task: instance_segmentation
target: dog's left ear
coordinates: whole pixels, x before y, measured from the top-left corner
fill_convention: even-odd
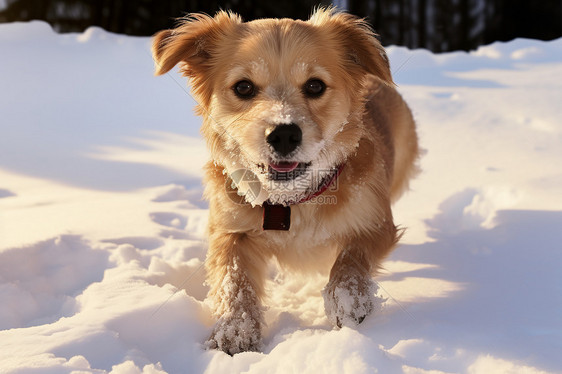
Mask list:
[[[243,22],[239,16],[230,12],[220,11],[213,17],[203,14],[193,14],[181,20],[179,26],[172,30],[164,30],[154,35],[152,46],[152,52],[155,63],[155,75],[161,75],[166,73],[179,63],[183,74],[191,79],[191,85],[201,104],[208,105],[211,97],[211,91],[207,88],[212,85],[207,83],[213,78],[209,71],[213,66],[217,51],[227,35],[236,33],[236,28]]]
[[[177,64],[182,62],[188,65],[187,75],[192,76],[211,64],[214,51],[221,38],[242,22],[239,16],[230,12],[220,11],[213,17],[203,14],[192,14],[180,20],[180,24],[174,29],[161,31],[155,34],[152,43],[152,52],[155,63],[155,75],[165,74]]]
[[[360,67],[366,73],[373,74],[389,85],[393,85],[388,58],[384,49],[376,37],[375,33],[369,24],[365,20],[344,12],[339,12],[334,8],[319,8],[313,13],[309,21],[313,25],[324,28],[335,37],[337,41],[343,49],[347,51],[347,56],[351,64]]]

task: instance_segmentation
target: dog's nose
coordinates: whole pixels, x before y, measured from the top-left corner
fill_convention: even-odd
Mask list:
[[[278,125],[272,132],[267,135],[266,139],[268,143],[274,148],[274,150],[283,156],[287,155],[293,151],[301,144],[302,138],[302,132],[299,126],[295,124],[286,124],[282,125]]]

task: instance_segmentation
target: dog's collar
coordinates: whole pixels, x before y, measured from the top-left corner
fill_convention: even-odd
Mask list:
[[[334,172],[324,178],[316,189],[314,189],[309,193],[299,200],[288,205],[276,204],[272,204],[268,201],[263,202],[263,230],[280,230],[287,231],[290,227],[290,220],[291,210],[290,205],[300,204],[308,201],[320,195],[328,189],[336,180],[341,173],[345,165],[346,164],[341,164]]]

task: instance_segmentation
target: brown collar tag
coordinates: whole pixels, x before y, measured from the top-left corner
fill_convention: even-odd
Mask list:
[[[290,227],[291,210],[290,206],[280,205],[282,204],[270,204],[267,200],[263,204],[263,230],[277,230],[288,231]],[[293,202],[292,204],[297,204],[306,202],[318,196],[328,189],[332,183],[336,180],[341,173],[345,165],[346,164],[342,164],[336,169],[334,169],[332,173],[322,180],[319,186],[297,202]]]
[[[290,227],[290,220],[291,210],[290,206],[285,206],[278,204],[270,204],[267,202],[263,202],[263,230],[281,230],[288,231]]]

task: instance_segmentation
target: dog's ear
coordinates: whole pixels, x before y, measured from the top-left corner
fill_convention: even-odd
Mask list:
[[[161,31],[154,36],[152,47],[152,52],[155,63],[155,75],[165,74],[177,64],[181,65],[181,73],[185,76],[190,78],[193,91],[201,105],[205,106],[209,105],[212,95],[212,83],[213,75],[210,70],[215,62],[217,53],[226,36],[236,32],[235,28],[243,23],[241,18],[233,13],[221,11],[214,17],[202,14],[194,14],[182,19],[175,29]]]
[[[324,28],[335,38],[337,43],[347,52],[347,57],[350,63],[361,68],[366,73],[372,74],[378,77],[387,84],[393,85],[388,58],[384,49],[376,37],[375,33],[369,24],[365,20],[344,12],[339,12],[333,7],[327,8],[319,8],[313,13],[309,21],[313,25]]]
[[[187,76],[194,76],[211,66],[213,53],[220,39],[235,26],[242,22],[239,16],[229,12],[221,11],[214,18],[204,14],[193,14],[180,20],[179,25],[174,29],[161,31],[154,35],[152,46],[152,52],[155,63],[155,75],[161,75],[166,73],[179,63],[183,63],[183,73]]]

